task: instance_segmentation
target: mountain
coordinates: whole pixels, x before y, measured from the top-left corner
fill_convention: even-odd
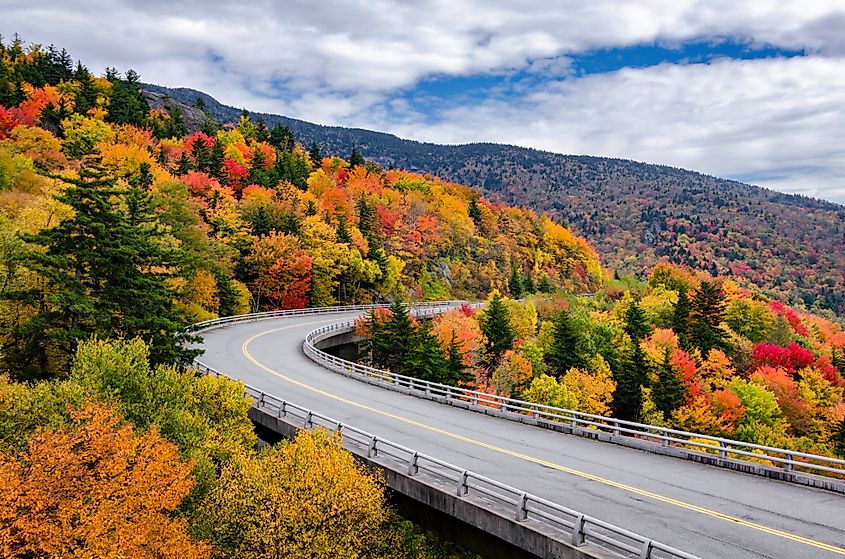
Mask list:
[[[383,166],[430,173],[449,180],[481,188],[488,197],[546,212],[588,239],[603,257],[604,264],[620,273],[640,274],[661,260],[706,269],[712,273],[731,276],[759,285],[766,293],[799,305],[831,310],[845,317],[845,206],[806,197],[787,194],[677,168],[611,158],[565,155],[501,144],[442,145],[405,140],[389,134],[360,129],[318,125],[278,115],[253,113],[254,118],[262,117],[270,128],[277,124],[289,127],[297,140],[307,146],[316,141],[324,154],[347,156],[355,144],[367,158]],[[236,121],[242,110],[220,104],[207,94],[186,88],[172,89],[145,84],[147,92],[171,98],[189,112],[198,98],[203,100],[207,112],[221,122]]]

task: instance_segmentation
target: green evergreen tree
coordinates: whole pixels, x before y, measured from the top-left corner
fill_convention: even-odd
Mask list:
[[[691,349],[690,336],[690,301],[686,289],[680,289],[678,292],[678,300],[675,305],[672,320],[672,329],[678,337],[681,347],[687,349]]]
[[[768,342],[776,345],[787,346],[794,340],[793,331],[791,326],[786,318],[782,314],[778,314],[775,318],[774,326],[767,339]]]
[[[458,385],[462,382],[468,382],[473,380],[473,375],[468,371],[464,361],[464,356],[459,339],[453,330],[449,343],[446,348],[446,353],[449,372],[449,379],[446,384]]]
[[[613,400],[614,416],[622,419],[634,421],[638,420],[642,409],[642,388],[648,384],[648,367],[645,354],[642,348],[641,341],[650,332],[651,328],[646,319],[644,312],[637,302],[633,302],[628,308],[625,315],[626,320],[624,329],[630,338],[630,345],[623,365],[613,373],[617,384]]]
[[[197,171],[208,173],[211,165],[211,155],[209,147],[202,138],[198,138],[192,145],[191,154]]]
[[[484,345],[485,360],[489,368],[494,368],[499,362],[505,351],[512,349],[515,337],[509,318],[507,309],[499,293],[494,294],[480,318],[480,326],[485,338]]]
[[[477,226],[481,218],[481,211],[479,207],[478,202],[476,197],[472,197],[469,202],[468,209],[468,215],[473,221]]]
[[[511,275],[508,284],[509,292],[512,298],[517,299],[521,298],[524,292],[524,286],[522,276],[516,263],[512,262],[511,267]]]
[[[218,307],[218,315],[221,317],[231,316],[234,314],[238,295],[232,285],[232,281],[220,270],[213,271],[217,288],[219,304]]]
[[[35,306],[40,310],[15,331],[19,341],[15,357],[25,375],[40,378],[55,372],[48,369],[47,348],[69,359],[79,341],[94,335],[105,337],[140,337],[150,344],[152,359],[158,363],[189,362],[197,352],[183,349],[182,344],[188,338],[180,332],[181,326],[174,305],[176,294],[168,283],[169,271],[178,265],[178,254],[157,240],[161,234],[153,212],[149,190],[152,178],[148,165],[142,165],[138,174],[131,178],[129,189],[118,188],[116,177],[96,159],[82,167],[79,179],[63,179],[70,185],[56,199],[73,209],[73,215],[53,227],[24,238],[36,248],[23,257],[23,264],[43,278],[48,288],[13,294],[14,298]]]
[[[401,374],[436,383],[447,384],[452,384],[450,364],[444,351],[437,338],[431,331],[427,321],[421,321],[416,328],[410,346],[405,353],[401,369]]]
[[[359,165],[365,165],[366,162],[361,152],[358,148],[357,145],[353,145],[352,150],[349,161],[350,168],[353,168]]]
[[[215,138],[210,151],[209,158],[208,173],[213,177],[219,179],[223,179],[224,169],[224,164],[225,156],[222,144],[218,138]]]
[[[691,309],[691,341],[693,345],[701,350],[703,356],[706,357],[711,349],[721,349],[726,347],[726,334],[721,326],[724,312],[724,294],[719,286],[714,282],[702,281],[692,300]]]
[[[191,162],[189,158],[185,152],[182,153],[177,163],[177,167],[176,172],[180,175],[184,175],[191,171],[193,167]]]
[[[555,290],[547,274],[543,273],[540,278],[538,286],[538,290],[540,293],[549,294],[553,293]]]
[[[140,92],[139,77],[137,73],[130,69],[126,74],[125,79],[121,79],[115,69],[107,69],[107,79],[111,82],[112,88],[107,111],[106,120],[116,124],[131,124],[137,126],[142,126],[149,110],[149,106]]]
[[[664,413],[664,417],[669,418],[672,412],[683,404],[686,390],[682,382],[678,377],[674,368],[671,362],[671,351],[667,348],[664,353],[663,359],[657,368],[657,384],[652,387],[652,393],[655,405],[657,409]]]
[[[530,273],[525,273],[523,276],[523,288],[526,295],[534,294],[537,290],[531,275]]]
[[[400,302],[396,300],[390,307],[390,316],[385,320],[380,320],[374,313],[370,313],[370,320],[371,334],[369,347],[372,362],[375,367],[386,368],[398,374],[405,374],[407,354],[415,348],[417,341],[415,336],[416,330],[406,307]]]
[[[276,124],[270,133],[269,143],[281,152],[290,151],[294,145],[294,141],[293,134],[289,127],[284,125]]]
[[[322,156],[319,144],[316,141],[311,144],[309,151],[309,157],[311,161],[313,167],[318,167],[322,160]]]
[[[347,219],[345,214],[338,214],[338,224],[336,229],[337,239],[340,242],[349,244],[352,243],[352,238],[347,225]]]
[[[569,310],[564,310],[557,313],[553,318],[552,342],[548,351],[545,356],[545,362],[549,365],[554,376],[564,375],[571,367],[582,367],[586,365],[585,359],[580,354],[578,350],[579,342],[579,335],[574,326]]]

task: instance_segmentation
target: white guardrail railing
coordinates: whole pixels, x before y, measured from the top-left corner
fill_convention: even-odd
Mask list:
[[[591,544],[623,557],[646,559],[699,559],[690,554],[558,504],[380,437],[245,384],[245,395],[253,400],[254,406],[274,414],[290,423],[301,425],[303,429],[323,428],[330,432],[339,434],[345,448],[379,462],[411,477],[419,475],[427,477],[438,484],[454,487],[456,495],[461,498],[473,495],[484,497],[484,505],[505,511],[511,511],[516,522],[536,521],[560,534],[561,538],[576,547]],[[199,362],[194,363],[200,372],[220,377],[232,378]]]
[[[367,382],[405,388],[412,394],[462,403],[466,405],[491,407],[503,412],[567,424],[575,434],[590,435],[598,431],[617,437],[626,436],[668,447],[680,453],[701,452],[713,454],[723,461],[750,459],[761,465],[766,461],[788,473],[800,471],[828,476],[845,476],[845,460],[824,456],[679,430],[665,427],[622,420],[495,395],[464,388],[435,383],[374,368],[338,358],[316,348],[314,344],[324,339],[354,330],[355,321],[346,321],[321,327],[309,333],[303,344],[303,352],[317,363],[342,374],[358,377]],[[432,314],[442,309],[424,309],[419,314]]]

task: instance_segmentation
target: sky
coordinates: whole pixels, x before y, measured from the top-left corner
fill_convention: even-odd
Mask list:
[[[393,133],[405,138],[442,143],[499,142],[564,153],[610,156],[680,167],[845,204],[845,0],[600,0],[582,1],[416,0],[273,1],[169,0],[0,0],[0,30],[6,37],[18,32],[26,42],[55,43],[98,72],[108,66],[139,71],[144,81],[172,87],[189,87],[204,91],[225,104],[332,125],[361,127]]]

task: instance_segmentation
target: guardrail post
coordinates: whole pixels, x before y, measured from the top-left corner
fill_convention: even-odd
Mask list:
[[[719,441],[720,451],[719,449],[719,454],[718,454],[720,459],[726,459],[727,455],[726,451],[727,447],[725,442],[723,441]]]
[[[653,548],[653,541],[649,540],[644,542],[640,552],[639,559],[651,559],[651,552]]]
[[[258,403],[258,407],[263,407],[265,404],[265,394],[262,390]]]
[[[307,414],[306,415],[304,422],[304,428],[309,429],[314,426],[313,425],[313,421],[312,420],[313,416],[313,412],[309,410]]]
[[[376,436],[372,436],[368,449],[367,453],[367,457],[370,458],[377,456],[377,447],[376,449],[377,442],[377,438]]]
[[[457,496],[464,496],[468,494],[468,483],[467,485],[468,477],[468,471],[464,469],[458,479],[457,486]]]
[[[619,423],[616,421],[614,421],[613,424],[614,429],[613,432],[613,436],[618,436],[622,433],[621,432],[619,428]]]
[[[581,546],[585,544],[586,540],[585,528],[586,522],[584,514],[579,514],[573,522],[573,530],[571,543],[575,546]]]
[[[286,406],[287,408],[287,401],[283,400],[279,409],[279,417],[286,417],[287,413]]]
[[[793,468],[793,463],[794,457],[792,453],[790,452],[786,452],[785,454],[785,458],[788,462],[785,462],[783,467],[786,472],[791,472]]]
[[[407,472],[409,476],[417,475],[419,471],[419,467],[417,463],[418,459],[418,454],[415,450],[410,457],[408,466],[408,470]]]
[[[448,401],[453,399],[452,390],[451,386],[447,386],[446,391],[446,400]]]
[[[527,520],[528,516],[527,504],[528,498],[527,493],[523,492],[517,501],[516,508],[516,513],[515,518],[517,522],[521,522]]]
[[[665,428],[662,430],[661,445],[663,447],[667,447],[669,443],[668,438],[668,433]]]

